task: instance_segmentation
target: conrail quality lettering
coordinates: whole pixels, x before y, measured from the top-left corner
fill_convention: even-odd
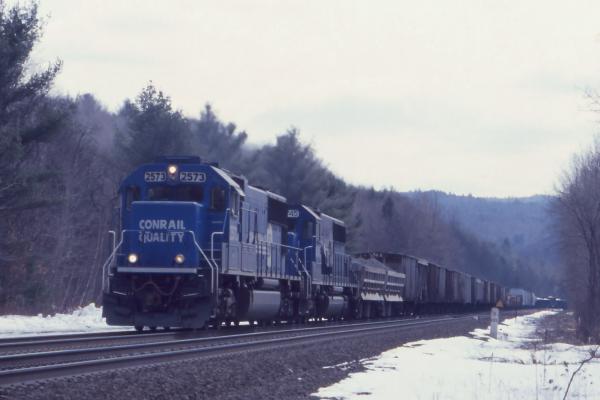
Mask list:
[[[173,243],[177,242],[182,243],[186,228],[183,220],[150,219],[140,219],[138,226],[140,230],[139,237],[139,241],[142,243]],[[162,231],[157,233],[156,230]]]

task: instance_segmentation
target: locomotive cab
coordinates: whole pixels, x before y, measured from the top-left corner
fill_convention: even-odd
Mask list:
[[[305,269],[313,292],[312,297],[314,301],[313,307],[317,316],[329,318],[338,318],[349,315],[349,301],[354,296],[351,292],[349,274],[350,270],[351,258],[345,251],[345,227],[343,222],[326,214],[314,210],[304,205],[291,205],[288,209],[288,228],[291,233],[291,245],[300,249],[301,264]]]
[[[113,250],[113,261],[109,271],[103,298],[103,313],[108,323],[113,325],[202,327],[212,314],[217,293],[218,267],[221,257],[221,245],[231,237],[237,238],[241,200],[244,194],[239,185],[228,175],[214,166],[202,163],[196,157],[170,157],[156,163],[143,165],[125,179],[119,190],[121,204],[119,242]]]
[[[326,214],[315,211],[304,205],[289,206],[288,213],[288,228],[293,234],[293,245],[303,250],[302,259],[314,281],[327,281],[347,276],[350,259],[345,250],[346,230],[343,222]]]

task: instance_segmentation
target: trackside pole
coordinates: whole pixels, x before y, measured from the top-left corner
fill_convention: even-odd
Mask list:
[[[499,316],[499,308],[495,307],[494,306],[491,310],[491,319],[490,332],[490,336],[494,338],[495,339],[497,339],[498,330]]]

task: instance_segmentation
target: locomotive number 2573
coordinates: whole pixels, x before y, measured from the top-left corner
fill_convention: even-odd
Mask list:
[[[146,171],[144,174],[144,181],[147,182],[162,182],[166,181],[166,173],[162,171]]]
[[[180,173],[179,178],[180,182],[196,183],[200,183],[205,182],[206,178],[205,174],[201,172],[185,171],[181,172]]]

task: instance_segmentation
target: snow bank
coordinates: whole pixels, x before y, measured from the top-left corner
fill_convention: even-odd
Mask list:
[[[362,362],[367,371],[352,374],[345,379],[329,387],[319,389],[314,395],[324,399],[455,399],[459,400],[472,399],[562,399],[569,380],[581,361],[589,357],[590,346],[573,346],[565,344],[543,345],[534,338],[535,326],[539,319],[554,311],[543,311],[531,315],[507,320],[499,328],[499,340],[488,337],[489,330],[475,330],[472,337],[456,337],[414,342],[383,353],[375,359]],[[569,391],[569,398],[600,399],[600,360],[596,359],[583,367],[576,376]]]
[[[50,334],[61,334],[100,331],[118,330],[129,329],[122,327],[108,326],[102,316],[102,307],[96,307],[93,303],[85,307],[80,308],[69,314],[57,314],[45,317],[41,315],[33,316],[8,315],[4,316],[0,316],[0,337],[9,337],[35,335]]]

